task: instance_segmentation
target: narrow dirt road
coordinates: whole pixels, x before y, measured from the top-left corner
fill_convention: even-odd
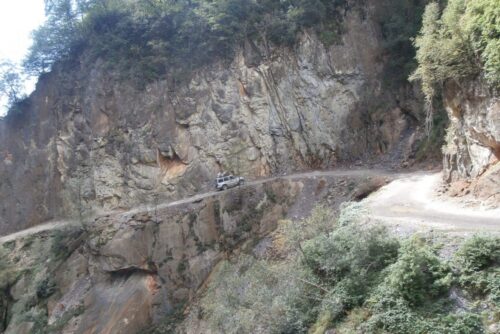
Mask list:
[[[338,169],[329,171],[315,171],[291,174],[259,179],[253,181],[249,181],[242,187],[247,187],[264,183],[280,179],[296,180],[324,176],[375,176],[389,176],[394,174],[389,171],[374,169],[352,169],[346,170]],[[94,216],[99,216],[115,214],[126,215],[127,216],[142,212],[171,207],[178,205],[197,202],[205,198],[222,194],[220,191],[211,191],[174,201],[170,202],[162,203],[156,206],[152,204],[144,205],[125,211],[117,211],[99,212]],[[78,221],[67,219],[63,220],[51,221],[20,231],[4,236],[0,236],[0,244],[41,232],[49,230],[60,229],[71,226],[81,225]],[[230,189],[227,191],[233,191]]]
[[[500,233],[500,209],[494,210],[483,210],[476,208],[464,208],[457,204],[435,195],[435,191],[440,183],[440,173],[395,173],[391,171],[376,169],[354,169],[340,170],[306,172],[267,178],[247,182],[244,188],[280,179],[297,180],[317,177],[374,176],[389,177],[396,179],[364,200],[370,211],[370,218],[411,230],[426,228],[437,229],[448,232],[487,232]],[[65,227],[80,224],[73,220],[62,220],[49,222],[21,231],[6,236],[0,237],[0,244],[22,237],[48,230],[65,228]],[[222,194],[217,191],[212,191],[175,201],[159,204],[156,209],[161,209],[178,205],[200,201],[205,198]],[[142,212],[154,210],[156,206],[150,205],[144,205],[124,212],[116,211],[102,213],[98,215],[111,214],[131,215]]]
[[[45,231],[52,230],[58,230],[63,229],[70,226],[77,226],[82,225],[77,221],[67,219],[63,220],[51,221],[23,230],[10,234],[0,237],[0,245],[4,243],[8,242],[31,235],[40,233]]]
[[[369,210],[370,219],[397,226],[403,230],[411,231],[432,229],[454,234],[489,233],[500,234],[500,209],[490,209],[478,207],[466,207],[460,203],[444,196],[438,196],[436,192],[441,182],[441,173],[423,173],[419,172],[402,176],[385,186],[364,200]]]
[[[336,169],[338,170],[324,171],[316,171],[297,173],[266,178],[246,182],[243,188],[281,179],[296,180],[319,177],[324,176],[333,177],[337,176],[342,177],[350,176],[355,177],[369,176],[394,177],[396,173],[379,169],[352,169],[348,170],[344,169]],[[212,191],[175,201],[159,204],[156,209],[161,209],[178,205],[200,201],[205,198],[218,195],[222,193],[221,191]],[[151,205],[143,205],[122,213],[128,215],[150,210],[154,210],[156,208]],[[231,191],[237,188],[233,188],[225,191]]]

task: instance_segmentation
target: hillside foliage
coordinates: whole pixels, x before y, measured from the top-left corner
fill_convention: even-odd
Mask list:
[[[293,46],[300,31],[313,29],[326,46],[341,42],[341,36],[344,30],[343,20],[347,11],[356,8],[360,16],[364,15],[366,0],[348,1],[344,0],[114,0],[45,0],[47,18],[46,23],[32,33],[34,42],[24,62],[25,71],[36,75],[49,71],[56,62],[83,60],[90,63],[100,60],[122,76],[148,82],[167,76],[173,81],[181,80],[200,67],[219,59],[230,59],[238,47],[248,40],[258,44],[264,59],[271,57],[273,46]],[[405,81],[408,75],[416,66],[414,61],[415,51],[410,41],[420,28],[422,13],[428,0],[383,0],[375,14],[385,41],[383,46],[387,55],[392,58],[387,69],[391,82]]]
[[[346,205],[337,220],[326,208],[317,208],[309,218],[298,222],[283,221],[273,236],[274,241],[267,256],[260,258],[243,254],[224,262],[217,270],[201,302],[201,313],[214,332],[236,333],[323,333],[330,328],[339,333],[485,333],[490,321],[496,322],[499,310],[498,295],[499,267],[498,238],[476,236],[463,243],[452,259],[444,260],[439,254],[439,248],[430,240],[417,236],[400,241],[392,237],[384,228],[362,224],[362,208],[357,204]],[[458,308],[449,295],[458,289],[468,299],[467,308]],[[306,231],[304,236],[297,234],[297,225]]]
[[[421,81],[423,91],[429,103],[437,95],[446,80],[455,80],[470,79],[482,75],[492,88],[500,88],[500,5],[498,0],[477,0],[473,1],[459,0],[449,0],[444,7],[435,1],[427,5],[423,18],[422,28],[414,43],[417,51],[418,68],[410,78]]]
[[[126,79],[140,88],[153,81],[167,79],[173,88],[179,83],[184,82],[198,69],[219,60],[231,60],[236,50],[247,42],[255,50],[256,44],[263,61],[271,59],[277,46],[293,47],[302,31],[314,32],[327,48],[342,41],[342,35],[345,30],[344,18],[349,10],[364,18],[366,14],[366,0],[168,0],[45,0],[46,22],[32,33],[33,43],[23,63],[23,70],[15,69],[3,61],[0,79],[0,94],[4,96],[8,108],[15,109],[27,99],[20,91],[25,76],[37,76],[52,71],[54,64],[66,64],[65,71],[102,64],[104,69],[112,72],[115,79]],[[415,52],[410,39],[420,30],[422,13],[428,0],[382,0],[377,6],[373,17],[380,26],[383,39],[383,55],[388,58],[384,80],[390,86],[399,86],[416,67]]]
[[[386,0],[380,2],[376,14],[376,18],[379,23],[383,37],[383,45],[385,53],[391,59],[387,63],[385,72],[384,83],[390,87],[396,87],[406,82],[411,73],[416,69],[417,65],[415,58],[416,52],[411,40],[417,35],[421,28],[423,12],[430,0]]]
[[[87,61],[103,60],[107,65],[116,69],[126,76],[140,75],[141,79],[154,80],[167,73],[174,78],[180,78],[187,73],[216,59],[228,58],[246,38],[251,38],[262,44],[267,51],[271,45],[293,45],[298,31],[307,28],[315,28],[326,43],[333,43],[340,32],[340,23],[347,4],[347,0],[285,0],[281,1],[263,0],[147,0],[46,0],[47,22],[33,33],[34,43],[24,63],[26,70],[32,73],[42,73],[50,70],[55,62],[73,60],[83,53],[88,56]]]

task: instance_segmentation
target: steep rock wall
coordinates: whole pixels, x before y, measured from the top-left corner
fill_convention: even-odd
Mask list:
[[[213,175],[222,170],[256,177],[292,170],[332,167],[339,163],[369,158],[379,158],[384,154],[394,159],[404,159],[405,148],[420,119],[420,103],[410,87],[390,91],[383,89],[383,73],[385,64],[391,60],[383,53],[381,32],[373,17],[373,3],[362,14],[355,10],[348,12],[344,20],[345,30],[340,43],[326,48],[314,34],[304,33],[294,49],[276,48],[268,55],[250,40],[230,62],[220,62],[195,73],[188,83],[175,86],[168,79],[154,83],[141,90],[117,79],[119,74],[106,72],[104,64],[73,64],[72,70],[57,65],[52,72],[42,77],[24,112],[0,121],[0,234],[12,232],[54,217],[69,215],[79,217],[98,211],[130,207],[140,203],[179,198],[212,186]]]
[[[446,85],[444,93],[444,100],[450,121],[447,137],[447,144],[444,150],[444,177],[447,182],[462,184],[459,190],[467,192],[471,191],[482,199],[488,199],[493,203],[497,203],[500,198],[500,163],[500,99],[498,93],[490,90],[483,83],[476,81],[461,85],[451,82]]]

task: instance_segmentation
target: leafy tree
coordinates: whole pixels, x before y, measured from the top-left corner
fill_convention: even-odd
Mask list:
[[[477,0],[473,1],[468,1],[463,20],[465,24],[464,30],[471,41],[471,45],[474,53],[480,60],[483,65],[484,74],[488,82],[493,86],[500,86],[500,3],[496,0]]]
[[[139,1],[99,0],[46,0],[47,22],[33,33],[34,43],[24,64],[28,72],[37,74],[49,71],[55,62],[73,59],[83,54],[85,59],[92,62],[97,58],[103,59],[107,65],[130,77],[140,77],[146,81],[155,80],[167,73],[175,79],[184,77],[195,69],[217,59],[229,58],[237,46],[249,38],[259,38],[265,46],[267,55],[269,55],[270,43],[291,45],[300,29],[308,27],[321,27],[318,31],[335,30],[338,24],[329,24],[341,20],[340,9],[346,5],[346,0],[284,0],[280,1],[264,0],[143,0]]]
[[[45,11],[47,19],[46,23],[37,29],[32,33],[33,43],[24,62],[24,67],[28,73],[36,75],[50,70],[53,63],[69,55],[70,54],[71,46],[75,41],[77,32],[76,27],[77,19],[72,0],[45,0]]]
[[[436,83],[441,81],[441,76],[438,70],[438,65],[439,55],[434,50],[438,45],[440,30],[439,18],[440,14],[439,5],[436,3],[430,3],[425,9],[422,26],[420,34],[415,41],[415,46],[417,49],[417,58],[419,66],[412,76],[411,80],[420,80],[421,82],[423,93],[429,101],[435,96]]]
[[[446,80],[460,80],[474,77],[478,75],[483,75],[492,87],[500,87],[500,7],[497,0],[482,0],[478,1],[450,0],[441,13],[438,3],[432,3],[427,6],[423,18],[423,25],[420,33],[415,40],[415,45],[417,52],[418,67],[411,77],[412,80],[420,80],[424,93],[429,103],[435,97]]]
[[[24,96],[22,92],[23,88],[23,79],[19,69],[15,64],[10,61],[5,60],[0,63],[0,96],[6,97],[7,103],[7,107],[9,107],[20,101]]]

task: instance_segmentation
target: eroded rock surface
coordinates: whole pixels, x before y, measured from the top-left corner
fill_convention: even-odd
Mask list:
[[[5,284],[0,311],[8,315],[5,319],[6,333],[13,334],[30,333],[33,328],[42,328],[52,333],[73,333],[84,334],[111,333],[136,334],[157,323],[176,308],[192,301],[219,261],[234,253],[253,249],[256,243],[275,229],[279,220],[300,213],[306,215],[316,203],[327,202],[334,208],[344,201],[357,198],[371,189],[375,189],[383,183],[383,177],[360,175],[356,177],[314,177],[297,180],[279,179],[266,183],[238,188],[191,203],[106,215],[85,223],[83,228],[74,226],[59,230],[47,230],[7,242],[0,247],[9,263],[0,268],[0,276],[5,277],[7,270],[14,270],[13,274]]]
[[[362,14],[356,10],[348,11],[344,20],[345,32],[339,43],[326,48],[313,33],[303,33],[295,49],[276,48],[268,55],[256,45],[250,42],[238,52],[232,62],[219,62],[196,73],[188,83],[173,87],[170,80],[159,81],[140,91],[127,82],[117,80],[118,74],[109,72],[99,63],[76,66],[71,72],[60,66],[41,78],[24,112],[0,121],[0,234],[6,234],[58,216],[81,216],[97,211],[131,207],[146,202],[184,197],[212,185],[214,175],[221,170],[252,176],[264,176],[291,170],[333,167],[339,163],[366,158],[377,158],[390,152],[397,155],[394,160],[404,159],[406,142],[418,127],[421,105],[411,87],[387,90],[383,85],[383,70],[388,58],[383,54],[381,28],[373,17],[374,4],[370,4]]]
[[[447,144],[444,150],[444,176],[446,181],[452,183],[451,189],[456,196],[471,192],[483,199],[488,199],[493,203],[500,201],[499,187],[500,183],[500,100],[498,92],[492,91],[480,82],[474,82],[461,86],[455,83],[449,83],[445,88],[445,104],[450,120],[450,126],[447,137]]]

